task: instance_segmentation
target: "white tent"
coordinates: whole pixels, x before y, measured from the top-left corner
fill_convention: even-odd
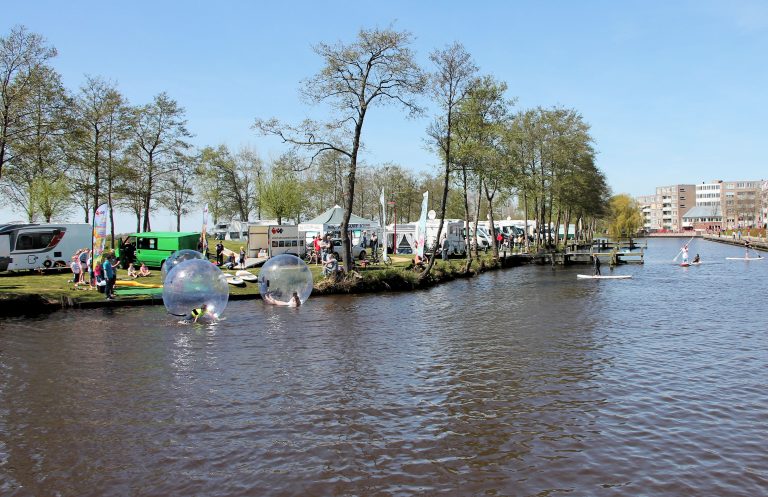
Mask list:
[[[308,239],[317,234],[322,234],[338,231],[341,225],[343,217],[343,209],[337,205],[312,219],[299,224],[299,231],[306,232]],[[355,244],[363,230],[379,230],[379,223],[374,221],[369,220],[353,214],[351,214],[348,227]]]

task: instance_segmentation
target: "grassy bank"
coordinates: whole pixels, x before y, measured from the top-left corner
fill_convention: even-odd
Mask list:
[[[103,294],[94,289],[76,287],[72,282],[72,272],[46,272],[42,274],[34,273],[7,273],[0,276],[0,315],[32,314],[52,311],[63,308],[84,308],[110,306],[162,304],[162,299],[159,293],[152,295],[119,295],[115,301],[106,301]],[[314,281],[313,295],[325,295],[351,293],[367,293],[393,291],[405,291],[428,287],[441,282],[474,275],[479,271],[500,267],[500,263],[487,256],[474,264],[474,270],[466,275],[463,270],[465,261],[461,259],[445,262],[437,261],[429,277],[423,281],[419,280],[420,273],[410,268],[410,256],[393,256],[391,265],[376,264],[352,273],[349,277],[336,280],[322,276],[322,265],[309,265]],[[230,298],[234,300],[259,298],[258,284],[247,283],[243,286],[230,286]],[[151,275],[133,280],[145,284],[160,285],[160,270],[153,270]],[[118,281],[130,280],[124,270],[118,270]],[[251,272],[258,275],[259,269],[254,267]],[[117,289],[125,288],[118,284]],[[236,271],[224,271],[231,274]]]

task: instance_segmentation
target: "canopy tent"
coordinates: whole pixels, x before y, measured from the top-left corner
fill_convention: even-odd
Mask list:
[[[312,219],[299,224],[299,231],[311,232],[314,234],[324,234],[330,232],[338,232],[343,218],[343,209],[337,205]],[[348,227],[350,232],[357,236],[363,230],[379,229],[379,223],[361,217],[351,213]]]

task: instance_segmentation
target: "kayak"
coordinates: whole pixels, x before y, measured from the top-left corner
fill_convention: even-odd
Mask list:
[[[579,279],[630,279],[633,277],[630,275],[590,275],[578,274],[577,277]]]
[[[765,258],[761,257],[726,257],[726,260],[735,260],[754,261],[762,260]]]

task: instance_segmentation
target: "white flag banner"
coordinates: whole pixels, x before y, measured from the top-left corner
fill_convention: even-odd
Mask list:
[[[416,238],[417,242],[417,253],[422,259],[424,256],[424,246],[426,238],[426,225],[427,215],[428,195],[428,191],[423,193],[423,197],[420,216],[417,228]]]
[[[380,197],[380,201],[382,210],[381,222],[382,230],[381,243],[383,250],[383,260],[386,261],[388,260],[387,249],[388,240],[387,242],[386,221],[386,206],[384,189],[382,188]]]

